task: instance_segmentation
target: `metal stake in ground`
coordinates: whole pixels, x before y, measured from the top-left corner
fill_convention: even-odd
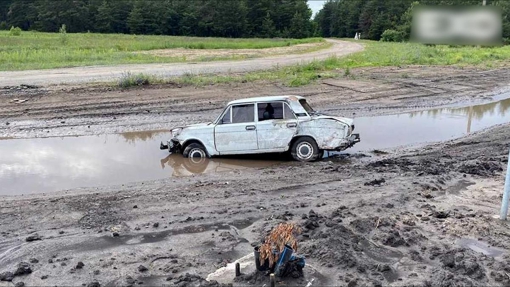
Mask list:
[[[275,274],[270,274],[270,285],[271,287],[275,287],[276,285]]]
[[[503,197],[501,210],[500,217],[501,220],[506,220],[507,218],[508,208],[510,197],[510,154],[509,152],[508,164],[505,182],[505,185]]]
[[[240,264],[238,261],[235,265],[235,277],[239,277],[241,274],[240,268]]]

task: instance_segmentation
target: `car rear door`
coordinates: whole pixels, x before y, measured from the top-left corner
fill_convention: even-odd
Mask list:
[[[283,102],[266,102],[266,103],[257,103],[258,118],[257,127],[257,136],[258,146],[260,151],[266,150],[271,151],[283,151],[287,149],[290,142],[297,132],[298,127],[298,123],[297,119],[287,103]]]
[[[216,149],[221,154],[252,153],[258,151],[257,132],[255,118],[255,104],[241,104],[237,105],[233,105],[226,110],[216,126],[214,132]]]

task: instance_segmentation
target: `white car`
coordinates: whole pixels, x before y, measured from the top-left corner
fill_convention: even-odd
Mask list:
[[[324,151],[339,151],[347,149],[360,141],[359,134],[353,134],[354,127],[353,119],[323,115],[313,110],[303,96],[272,96],[242,99],[230,102],[217,119],[213,122],[192,125],[174,128],[170,131],[172,138],[165,144],[161,143],[161,149],[168,149],[171,153],[182,152],[184,157],[209,157],[227,155],[290,152],[295,160],[308,162],[322,158]]]

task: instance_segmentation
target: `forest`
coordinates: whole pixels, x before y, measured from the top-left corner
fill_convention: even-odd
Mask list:
[[[481,6],[484,0],[374,0],[331,0],[326,3],[321,11],[315,16],[314,20],[317,24],[318,29],[317,34],[324,37],[337,37],[341,38],[352,37],[357,33],[361,33],[363,39],[380,40],[380,39],[399,42],[409,40],[411,29],[412,14],[413,8],[419,5],[433,5],[450,6],[454,5],[477,6]],[[501,9],[503,18],[503,38],[510,38],[510,0],[486,0],[486,5],[498,6]]]
[[[237,38],[244,37],[271,38],[275,37],[292,38],[306,38],[314,35],[316,30],[315,23],[311,21],[312,13],[305,0],[161,0],[0,0],[0,28],[7,29],[11,27],[18,27],[24,30],[33,30],[45,32],[58,32],[61,25],[66,25],[67,32],[73,33],[82,32],[117,33],[167,35],[211,37],[228,37]]]
[[[357,32],[361,33],[363,39],[377,40],[404,41],[408,39],[410,34],[413,8],[417,5],[482,5],[482,0],[329,0],[314,18],[306,0],[0,0],[0,29],[18,27],[24,30],[33,30],[47,32],[58,32],[60,27],[65,23],[67,31],[73,33],[82,32],[169,35],[188,36],[242,38],[305,38],[314,36],[347,38],[352,38]],[[501,7],[503,15],[503,38],[510,38],[510,0],[486,0],[486,4]]]

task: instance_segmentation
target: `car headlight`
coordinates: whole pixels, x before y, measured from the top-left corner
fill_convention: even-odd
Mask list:
[[[176,128],[171,130],[172,136],[172,137],[176,137],[177,136],[182,132],[182,128]]]

